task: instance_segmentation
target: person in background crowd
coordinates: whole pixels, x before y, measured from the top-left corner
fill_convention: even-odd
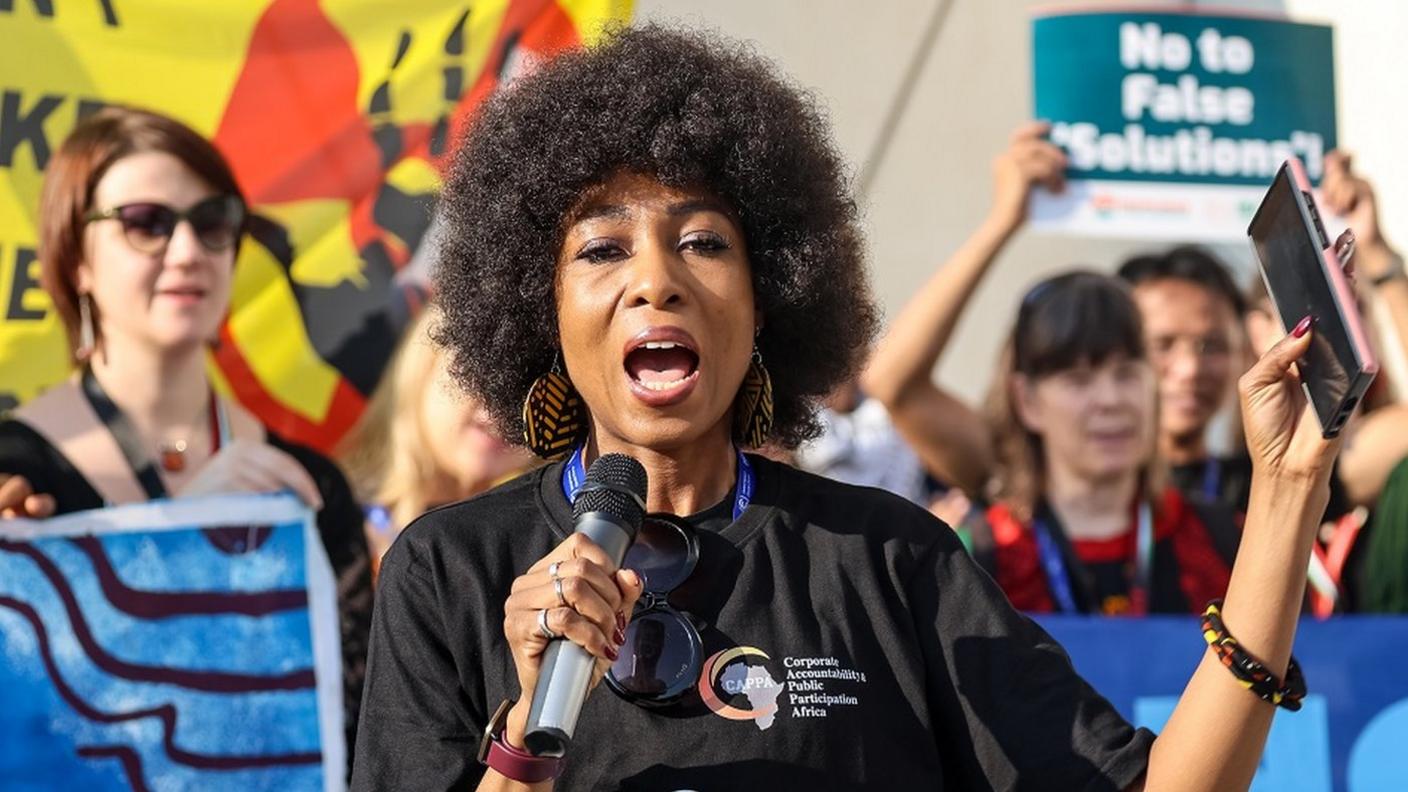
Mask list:
[[[229,309],[233,270],[247,211],[239,186],[220,152],[197,133],[171,118],[136,109],[109,107],[82,121],[60,147],[46,171],[39,217],[41,280],[68,332],[78,372],[0,421],[0,503],[4,516],[44,516],[167,497],[290,490],[316,509],[319,532],[336,577],[342,648],[346,739],[355,739],[372,602],[370,560],[357,505],[342,474],[327,458],[268,432],[253,415],[215,392],[206,373],[207,351]]]
[[[981,509],[961,526],[978,560],[990,570],[1016,607],[1027,610],[1132,614],[1196,611],[1226,588],[1238,537],[1232,511],[1188,498],[1164,483],[1155,449],[1157,418],[1156,377],[1146,356],[1139,312],[1125,284],[1111,277],[1082,271],[1058,275],[1036,284],[1023,298],[988,400],[987,418],[932,381],[931,372],[948,342],[962,308],[1007,241],[1022,226],[1029,189],[1037,183],[1060,190],[1066,157],[1042,138],[1047,126],[1033,123],[1017,129],[1008,150],[995,161],[995,196],[989,218],[904,308],[874,352],[862,380],[863,387],[890,410],[895,424],[937,478],[958,484]]]
[[[1143,324],[1148,354],[1158,379],[1159,401],[1158,449],[1163,462],[1167,464],[1171,483],[1185,493],[1220,502],[1239,513],[1245,512],[1251,476],[1250,459],[1243,449],[1227,456],[1214,456],[1208,449],[1207,435],[1210,423],[1232,394],[1234,379],[1243,372],[1244,334],[1241,323],[1245,310],[1244,297],[1221,262],[1196,246],[1178,246],[1162,254],[1134,256],[1119,267],[1118,276],[1131,285]]]
[[[847,381],[828,397],[818,415],[822,428],[820,436],[799,447],[795,455],[796,465],[807,471],[848,483],[885,489],[918,504],[927,505],[931,502],[930,486],[920,460],[894,427],[883,405],[865,395],[855,381]]]
[[[365,505],[367,531],[374,567],[403,528],[428,509],[473,496],[530,468],[534,457],[521,447],[508,445],[498,435],[488,415],[476,400],[454,390],[447,376],[445,354],[427,333],[435,310],[433,303],[407,330],[399,348],[357,427],[342,442],[338,456]]]

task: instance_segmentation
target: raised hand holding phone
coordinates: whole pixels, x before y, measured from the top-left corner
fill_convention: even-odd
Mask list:
[[[1315,331],[1307,351],[1298,362],[1300,380],[1326,438],[1336,437],[1378,371],[1378,363],[1364,330],[1363,321],[1338,252],[1353,248],[1330,244],[1302,164],[1293,157],[1283,163],[1247,231],[1270,296],[1285,330],[1290,332],[1308,316]]]

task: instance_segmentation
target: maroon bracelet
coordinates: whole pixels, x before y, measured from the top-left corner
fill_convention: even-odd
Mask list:
[[[515,699],[506,699],[497,709],[486,728],[479,749],[479,761],[503,776],[522,783],[531,784],[554,779],[562,772],[565,762],[564,758],[539,757],[508,744],[503,735],[508,712],[515,703]]]
[[[492,740],[488,749],[485,764],[500,774],[519,782],[531,784],[556,778],[560,774],[563,762],[561,758],[538,757],[511,746],[501,736]]]

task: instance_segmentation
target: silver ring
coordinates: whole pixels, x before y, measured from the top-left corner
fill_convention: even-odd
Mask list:
[[[547,571],[551,580],[559,580],[559,570],[561,563],[560,561],[556,561],[549,566]]]
[[[547,621],[548,613],[548,609],[544,608],[539,611],[537,619],[538,629],[541,636],[550,641],[558,638],[561,636],[554,632],[548,625]]]
[[[568,605],[565,596],[563,586],[563,580],[560,578],[553,578],[553,587],[560,606],[567,607]]]

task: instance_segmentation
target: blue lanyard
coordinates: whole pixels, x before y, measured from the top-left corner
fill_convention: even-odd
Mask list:
[[[378,504],[365,506],[364,513],[367,521],[377,534],[389,539],[395,538],[396,531],[390,512],[385,506]]]
[[[1032,521],[1040,558],[1047,580],[1060,612],[1079,613],[1064,559],[1049,526],[1042,520],[1038,518]],[[1131,586],[1131,602],[1145,598],[1149,590],[1154,541],[1151,510],[1147,502],[1141,502],[1138,509],[1136,545],[1136,574]],[[1145,600],[1142,604],[1147,613],[1149,603]]]
[[[744,453],[740,449],[737,453],[737,482],[732,517],[735,521],[742,515],[750,503],[754,492],[755,478],[751,464]],[[569,503],[573,502],[577,491],[585,481],[585,471],[583,461],[583,448],[579,447],[573,452],[564,465],[561,482],[564,493]]]
[[[1069,578],[1064,561],[1049,528],[1043,520],[1035,519],[1033,525],[1041,561],[1044,568],[1047,580],[1059,611],[1069,613],[1079,612],[1075,602]]]
[[[1207,499],[1214,502],[1218,501],[1221,477],[1221,462],[1215,457],[1209,457],[1206,463],[1204,471],[1202,490]]]

